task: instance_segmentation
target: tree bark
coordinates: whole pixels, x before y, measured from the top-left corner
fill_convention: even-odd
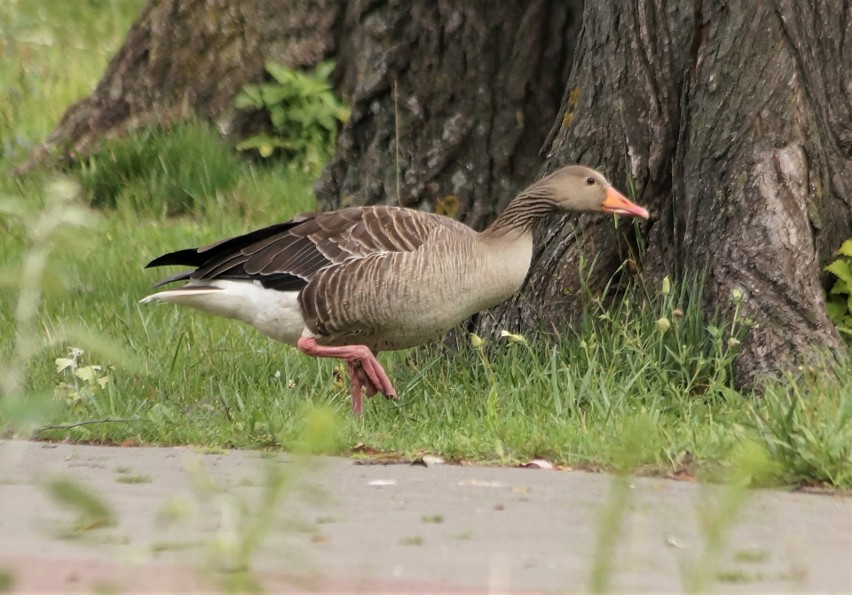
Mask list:
[[[632,266],[624,273],[631,274],[640,264],[634,235],[637,229],[649,236],[651,253],[663,244],[655,233],[657,214],[670,197],[672,180],[671,163],[680,121],[680,96],[687,65],[690,33],[693,27],[692,6],[676,1],[668,14],[655,2],[626,3],[589,3],[586,7],[574,62],[561,107],[546,146],[546,158],[542,174],[567,163],[581,163],[603,170],[618,188],[635,187],[637,201],[650,209],[655,220],[641,228],[625,221],[616,229],[610,219],[592,215],[566,216],[539,230],[533,270],[517,296],[476,321],[477,332],[490,335],[499,330],[524,331],[541,328],[558,334],[584,306],[581,289],[585,283],[593,294],[600,294],[626,259]]]
[[[539,151],[556,114],[570,67],[582,3],[553,0],[495,2],[487,0],[469,1],[404,2],[391,0],[349,3],[338,62],[342,88],[351,96],[352,114],[339,139],[337,153],[317,185],[318,200],[326,209],[353,204],[385,203],[441,212],[480,228],[492,219],[522,186],[531,181],[540,164]]]
[[[246,115],[233,108],[233,98],[244,84],[263,80],[265,61],[271,60],[292,68],[310,68],[335,55],[338,28],[342,16],[341,3],[334,0],[254,0],[250,2],[234,2],[230,0],[150,0],[131,29],[123,46],[112,60],[98,85],[91,95],[68,110],[55,130],[18,170],[26,171],[53,158],[73,158],[91,151],[102,138],[117,135],[142,126],[167,126],[193,116],[214,121],[224,134],[243,128]]]
[[[640,202],[651,208],[653,219],[642,229],[648,249],[644,263],[650,278],[690,271],[707,271],[705,295],[709,307],[733,314],[732,290],[744,293],[741,314],[753,321],[735,368],[740,384],[749,385],[760,375],[813,361],[826,349],[843,353],[841,339],[825,313],[820,270],[852,228],[852,100],[852,80],[847,65],[852,64],[852,16],[849,2],[772,2],[758,3],[634,1],[621,3],[588,3],[584,16],[584,27],[562,117],[558,118],[545,170],[570,161],[603,166],[620,185],[629,177]],[[533,271],[519,296],[495,311],[490,327],[529,327],[545,321],[558,327],[578,309],[579,263],[597,258],[591,286],[599,290],[623,261],[627,242],[619,242],[609,222],[582,218],[558,223],[546,229]],[[635,228],[624,226],[627,240]]]
[[[750,380],[757,374],[810,362],[824,346],[841,351],[841,339],[826,315],[819,268],[852,232],[852,122],[850,111],[852,84],[848,65],[852,64],[852,12],[850,3],[827,0],[820,2],[745,3],[746,9],[720,6],[702,11],[694,65],[686,89],[687,114],[682,120],[675,162],[672,214],[676,238],[682,241],[682,253],[673,259],[681,269],[689,262],[709,270],[707,291],[710,302],[726,306],[734,289],[744,291],[743,313],[754,321],[737,366],[742,380]]]

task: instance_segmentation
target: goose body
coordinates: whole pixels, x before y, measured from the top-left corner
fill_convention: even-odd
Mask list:
[[[454,220],[400,207],[350,207],[340,211],[299,216],[287,227],[273,226],[186,254],[182,251],[163,256],[148,265],[181,264],[198,267],[181,289],[163,291],[144,298],[143,302],[156,300],[193,307],[218,316],[240,320],[274,340],[296,346],[300,337],[309,333],[321,345],[363,344],[373,351],[399,350],[442,336],[445,331],[475,313],[505,301],[519,288],[529,269],[532,253],[532,234],[514,234],[510,241],[496,241]],[[320,231],[334,227],[334,235],[320,242]],[[435,262],[456,262],[458,266],[437,268]],[[377,237],[386,240],[382,245],[368,245]],[[284,268],[300,272],[282,278]],[[293,262],[277,262],[289,256]]]
[[[165,279],[157,286],[176,281],[188,281],[182,288],[160,291],[142,299],[185,305],[248,324],[273,340],[294,345],[309,355],[345,358],[349,367],[353,412],[362,412],[362,385],[370,396],[378,391],[392,397],[396,393],[373,353],[408,348],[436,338],[475,313],[503,302],[518,290],[530,269],[533,245],[532,226],[540,218],[555,211],[600,210],[648,218],[648,213],[616,192],[600,174],[582,166],[569,166],[547,176],[516,197],[491,227],[480,233],[451,218],[409,209],[386,206],[352,207],[332,212],[300,215],[292,220],[206,246],[169,253],[151,261],[147,266],[183,265],[192,269]]]

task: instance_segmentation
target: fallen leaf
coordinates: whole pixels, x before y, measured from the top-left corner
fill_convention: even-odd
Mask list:
[[[444,463],[443,459],[439,457],[431,455],[424,455],[413,460],[409,463],[413,466],[420,466],[429,467],[439,465]]]
[[[366,446],[364,443],[360,442],[353,446],[350,452],[354,453],[375,454],[381,452],[374,448]]]
[[[526,468],[543,469],[550,470],[554,469],[553,464],[546,460],[542,459],[534,459],[522,465],[522,467]]]

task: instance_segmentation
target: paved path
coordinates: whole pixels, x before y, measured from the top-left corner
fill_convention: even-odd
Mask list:
[[[271,592],[290,590],[427,592],[468,591],[587,591],[602,511],[612,499],[613,479],[609,475],[545,470],[447,466],[357,465],[350,459],[269,457],[253,451],[206,454],[187,448],[120,448],[0,441],[0,571],[13,575],[13,591],[89,591],[101,585],[124,591],[208,591],[239,575],[220,572],[223,566],[233,565],[239,537],[253,520],[268,533],[252,558],[252,573]],[[852,591],[852,501],[847,497],[751,491],[709,577],[712,591]],[[623,524],[612,559],[611,585],[614,590],[683,591],[683,577],[702,557],[703,541],[696,512],[717,504],[724,493],[718,488],[667,480],[631,478]],[[111,526],[73,532],[74,515],[47,496],[44,483],[54,477],[72,478],[96,491],[110,506],[118,522]],[[270,473],[287,478],[286,494],[276,507],[274,518],[258,513]]]

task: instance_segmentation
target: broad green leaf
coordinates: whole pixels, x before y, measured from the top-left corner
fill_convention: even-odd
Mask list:
[[[264,106],[274,106],[281,103],[285,99],[291,95],[288,90],[280,85],[270,84],[265,84],[260,87],[260,95],[262,98]]]
[[[332,115],[326,113],[318,115],[316,122],[325,129],[329,131],[334,131],[337,125],[336,121]]]
[[[330,91],[330,87],[328,84],[321,82],[306,80],[304,84],[300,85],[299,92],[301,96],[306,98],[311,97],[315,97],[323,93]]]
[[[841,323],[847,312],[847,305],[842,302],[833,300],[826,302],[826,311],[831,321],[836,325]]]
[[[237,94],[234,102],[235,106],[240,109],[253,108],[259,108],[264,106],[258,87],[253,85],[246,85],[241,92]]]
[[[286,110],[280,105],[271,105],[269,108],[270,121],[277,132],[284,132],[284,126],[288,119]]]
[[[329,78],[335,67],[335,63],[332,61],[328,61],[320,64],[316,67],[315,72],[315,76],[321,79],[326,80]]]
[[[57,373],[60,373],[66,369],[70,368],[73,369],[76,367],[77,363],[75,359],[71,358],[56,358],[54,363],[56,368]]]
[[[829,292],[830,295],[847,294],[852,293],[852,288],[847,283],[839,279],[835,281],[835,282]]]
[[[852,288],[852,272],[848,263],[843,260],[838,259],[826,266],[825,269],[833,274],[846,283],[848,287]]]
[[[289,159],[300,159],[309,164],[318,165],[330,155],[339,126],[338,122],[345,122],[349,116],[349,109],[336,98],[328,79],[334,67],[334,63],[323,63],[312,73],[300,72],[269,61],[265,68],[275,81],[256,85],[247,85],[234,101],[237,106],[246,109],[265,109],[268,117],[267,132],[244,140],[237,145],[238,150],[255,150],[265,157],[272,155],[277,149],[283,150]]]
[[[272,61],[268,61],[265,66],[266,71],[277,81],[280,83],[285,83],[293,81],[293,71],[285,66]]]
[[[75,375],[82,380],[88,383],[94,383],[98,381],[98,376],[102,371],[102,367],[98,365],[90,365],[77,368],[75,371]]]
[[[845,240],[841,246],[835,254],[850,257],[852,257],[852,238]]]

